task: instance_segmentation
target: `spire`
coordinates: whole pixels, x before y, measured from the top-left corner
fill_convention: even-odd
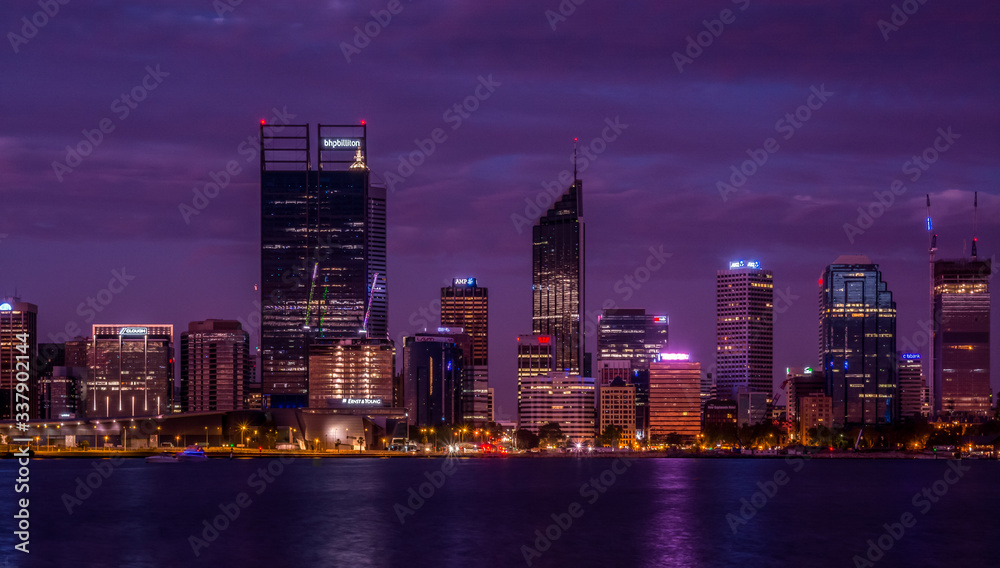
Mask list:
[[[977,247],[978,203],[978,192],[974,192],[974,209],[973,232],[973,237],[971,253],[971,258],[973,261],[977,260]]]
[[[360,147],[356,152],[354,159],[354,163],[348,169],[362,169],[367,170],[368,168],[364,160]]]
[[[577,178],[577,144],[578,138],[574,138],[574,151],[573,162],[574,166],[573,179],[575,185]]]

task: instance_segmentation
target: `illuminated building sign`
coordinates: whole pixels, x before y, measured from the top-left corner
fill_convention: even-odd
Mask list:
[[[13,306],[9,303],[4,303],[0,304],[0,311],[11,311]]]
[[[659,324],[664,324],[668,323],[668,318],[665,316],[654,316],[653,321],[654,323]]]
[[[730,269],[748,268],[755,269],[760,269],[760,262],[756,260],[741,260],[737,261],[730,261]]]
[[[905,353],[903,354],[902,355],[902,359],[905,360],[920,360],[922,356],[918,353]]]
[[[382,404],[382,400],[379,398],[368,399],[356,398],[342,398],[341,403],[346,405],[365,406],[379,406]]]
[[[686,361],[690,360],[690,354],[686,353],[660,353],[660,361]]]
[[[463,286],[476,287],[476,278],[466,277],[468,278],[459,278],[453,279],[453,286]]]
[[[550,336],[539,336],[538,339],[538,343],[541,344],[549,344],[551,339]]]
[[[804,373],[807,374],[812,374],[813,372],[813,371],[812,367],[805,367],[804,369]]]
[[[360,149],[361,145],[361,139],[357,138],[322,138],[322,150],[353,150]]]
[[[438,327],[437,329],[438,333],[451,334],[457,334],[464,333],[464,328],[460,327]]]
[[[118,335],[147,335],[147,327],[124,327],[119,330]]]

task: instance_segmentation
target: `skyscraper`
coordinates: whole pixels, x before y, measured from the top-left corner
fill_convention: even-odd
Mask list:
[[[533,334],[551,336],[554,343],[555,369],[579,375],[583,371],[585,288],[585,231],[583,216],[582,181],[576,180],[538,221],[532,229],[533,238],[532,259]]]
[[[991,304],[989,286],[992,266],[990,260],[981,261],[973,260],[939,260],[934,263],[934,373],[935,413],[968,417],[987,417],[991,410],[990,365],[990,314]]]
[[[28,419],[38,418],[40,413],[37,367],[37,315],[38,307],[34,304],[20,301],[19,297],[0,299],[0,420],[21,419],[17,415],[27,414]],[[17,384],[27,384],[27,391],[18,391]]]
[[[261,271],[262,321],[261,340],[263,396],[267,407],[302,407],[307,402],[309,346],[313,341],[362,337],[386,338],[387,294],[385,267],[385,188],[371,186],[366,161],[366,125],[333,126],[320,124],[316,131],[317,158],[314,170],[309,125],[272,126],[261,123]]]
[[[463,420],[478,425],[482,425],[489,421],[488,407],[488,289],[477,285],[476,277],[454,278],[451,286],[441,288],[441,328],[461,328],[471,339],[471,357],[467,361],[467,383],[463,388]]]
[[[729,269],[717,271],[716,380],[718,396],[735,400],[740,387],[746,388],[747,392],[771,394],[773,390],[773,275],[771,271],[761,269],[759,261],[748,260],[730,262]]]
[[[571,443],[585,443],[593,440],[595,433],[595,388],[594,379],[557,371],[551,371],[546,374],[532,377],[525,377],[519,380],[518,401],[518,429],[525,429],[537,434],[541,426],[550,423],[557,423],[563,433]]]
[[[877,265],[864,255],[843,255],[827,267],[819,282],[819,356],[827,383],[827,393],[832,397],[833,425],[840,426],[855,424],[877,424],[893,422],[895,418],[897,388],[896,379],[896,305]]]
[[[173,325],[93,325],[92,343],[89,349],[90,369],[87,382],[85,411],[88,418],[111,417],[153,416],[169,412],[173,394]]]
[[[188,330],[182,333],[180,342],[181,408],[186,412],[243,410],[245,406],[246,391],[252,378],[252,371],[249,354],[249,336],[237,321],[211,319],[198,322],[190,322]]]

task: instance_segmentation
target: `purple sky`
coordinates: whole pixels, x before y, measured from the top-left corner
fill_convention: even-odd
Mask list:
[[[929,0],[885,38],[877,22],[892,19],[893,1],[873,0],[673,2],[649,7],[589,0],[552,28],[544,11],[558,11],[559,2],[405,2],[376,36],[347,62],[342,47],[389,2],[245,2],[218,18],[210,0],[163,1],[128,7],[110,2],[70,2],[25,42],[11,38],[39,8],[34,1],[14,0],[0,5],[0,20],[7,39],[0,57],[0,173],[0,296],[17,288],[23,300],[38,304],[41,337],[46,340],[70,323],[174,323],[178,332],[192,319],[249,317],[255,309],[253,286],[259,279],[259,178],[255,156],[239,149],[274,108],[287,109],[297,123],[368,121],[371,171],[381,179],[437,127],[448,137],[389,197],[390,325],[393,337],[438,325],[419,311],[435,311],[440,286],[452,277],[474,275],[491,293],[491,385],[496,387],[498,415],[515,415],[514,337],[530,331],[530,229],[519,233],[512,218],[571,165],[573,137],[589,146],[610,119],[628,125],[583,172],[588,243],[587,304],[595,312],[604,301],[669,314],[671,343],[711,367],[714,359],[714,277],[733,258],[759,258],[789,301],[775,323],[775,370],[816,363],[816,281],[824,267],[842,253],[864,253],[881,265],[899,306],[899,336],[919,343],[918,322],[928,319],[924,193],[931,193],[941,257],[958,257],[972,234],[972,191],[979,191],[980,257],[993,257],[1000,239],[1000,197],[997,190],[1000,121],[996,96],[1000,89],[1000,4]],[[739,190],[722,198],[716,184],[772,136],[779,147]],[[243,170],[187,224],[178,209],[233,159]],[[843,229],[899,178],[907,189],[851,244]],[[135,277],[92,322],[77,306],[109,285],[113,269]],[[71,172],[52,169],[103,120],[115,129]],[[915,182],[905,163],[949,128],[957,136]],[[647,262],[650,247],[673,254],[628,299],[619,281]],[[475,94],[481,76],[500,84],[455,130],[445,111]],[[732,23],[711,25],[722,32],[679,70],[673,55],[720,15]],[[146,98],[125,114],[119,97],[141,85],[149,66],[168,75],[146,79]],[[816,107],[796,130],[778,121],[809,101]],[[1000,342],[994,341],[993,388],[1000,389]],[[822,86],[831,96],[808,98]]]

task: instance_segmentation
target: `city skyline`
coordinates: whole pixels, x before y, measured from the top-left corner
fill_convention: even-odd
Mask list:
[[[775,378],[787,367],[816,364],[814,339],[814,284],[822,269],[842,253],[866,253],[894,286],[900,338],[918,344],[928,314],[923,194],[931,194],[940,258],[962,257],[962,241],[972,241],[972,191],[980,191],[979,258],[993,258],[1000,238],[1000,200],[991,186],[997,117],[990,82],[967,68],[998,49],[981,28],[996,19],[996,7],[935,7],[884,39],[874,22],[889,15],[874,7],[842,6],[847,39],[819,48],[808,37],[827,28],[829,6],[804,7],[795,17],[766,5],[740,13],[741,22],[680,72],[668,64],[653,72],[612,34],[630,30],[631,39],[657,46],[665,60],[717,13],[702,5],[644,14],[650,30],[628,28],[634,9],[586,5],[552,31],[540,10],[520,8],[505,16],[497,6],[458,11],[441,24],[455,37],[487,20],[536,22],[517,39],[528,47],[610,31],[607,42],[552,54],[566,68],[545,76],[524,57],[486,45],[511,41],[491,34],[448,69],[421,48],[402,69],[396,47],[410,44],[427,16],[407,7],[361,54],[328,65],[359,88],[330,91],[324,77],[305,73],[310,57],[285,68],[273,57],[247,58],[198,39],[199,55],[228,68],[229,79],[220,83],[184,61],[196,58],[183,49],[145,45],[131,56],[63,50],[60,37],[81,39],[68,20],[56,18],[4,66],[9,76],[35,81],[19,90],[37,95],[24,100],[0,96],[15,112],[8,128],[7,199],[0,213],[0,296],[14,293],[39,306],[39,341],[50,342],[71,323],[85,332],[93,323],[164,322],[179,328],[209,318],[254,321],[259,187],[252,142],[258,120],[318,123],[368,121],[372,172],[387,182],[399,177],[388,192],[388,264],[395,283],[407,274],[407,287],[393,284],[389,337],[436,329],[435,301],[444,282],[471,274],[493,290],[491,373],[498,415],[514,415],[515,337],[528,332],[530,265],[524,261],[532,226],[549,187],[565,188],[559,174],[571,175],[572,138],[580,138],[580,175],[587,192],[589,325],[605,302],[671,316],[671,350],[690,351],[697,360],[710,362],[714,351],[713,274],[734,259],[756,258],[775,272]],[[168,19],[154,8],[117,16],[130,27],[156,29],[174,38],[227,38],[242,33],[256,6],[217,18],[210,6],[188,4]],[[336,26],[308,38],[335,54],[371,16],[359,9],[335,13]],[[116,127],[82,163],[58,177],[52,167],[107,115]],[[733,172],[773,134],[782,146],[734,193],[719,193],[717,182],[732,183]],[[766,40],[764,23],[801,31],[751,59],[738,53],[743,41]],[[125,118],[108,110],[112,102],[148,77],[155,90]],[[822,105],[787,139],[774,123],[807,104]],[[31,69],[40,62],[75,92],[72,105],[55,104],[53,79]],[[429,73],[442,79],[426,90],[416,81],[406,97],[385,85]],[[290,35],[298,15],[278,8],[271,42]],[[933,147],[948,148],[924,170],[911,158]],[[199,97],[179,119],[174,107],[196,84]],[[100,8],[80,6],[77,21],[107,17]],[[672,109],[648,121],[651,104],[666,97]],[[411,173],[400,161],[430,145]],[[211,180],[228,180],[213,198],[202,193]],[[896,179],[905,182],[905,192],[886,197]],[[597,328],[588,325],[587,350],[593,352]],[[554,97],[546,85],[557,78],[564,85]],[[908,90],[919,69],[921,94]],[[258,81],[263,68],[276,80]],[[871,128],[874,113],[884,121]],[[234,160],[240,173],[225,169]]]

